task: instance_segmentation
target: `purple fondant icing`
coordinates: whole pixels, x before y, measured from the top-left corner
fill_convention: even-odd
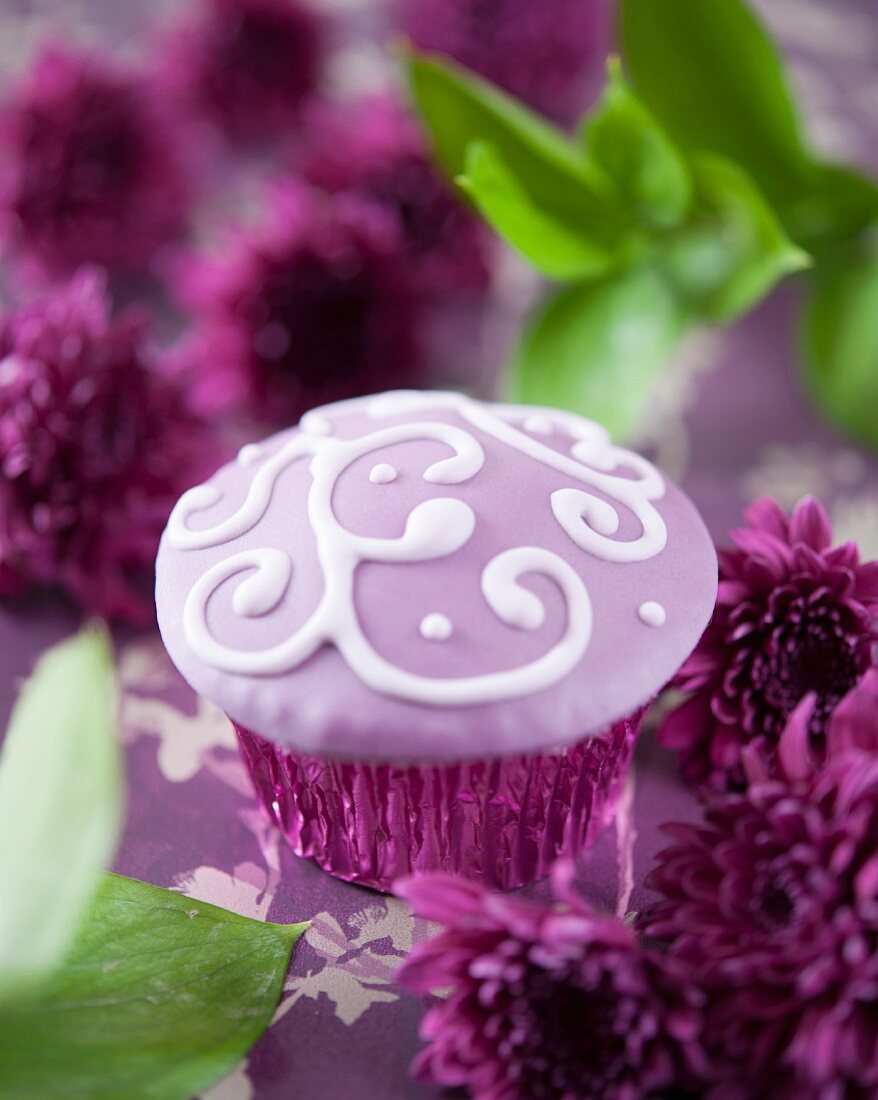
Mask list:
[[[179,502],[163,538],[156,569],[159,624],[170,655],[193,686],[221,706],[240,726],[302,752],[343,759],[448,761],[542,751],[603,732],[653,697],[694,647],[713,609],[717,579],[715,551],[701,519],[685,495],[640,457],[611,445],[600,427],[567,413],[479,403],[453,394],[403,392],[341,403],[307,415],[300,426],[250,448]]]

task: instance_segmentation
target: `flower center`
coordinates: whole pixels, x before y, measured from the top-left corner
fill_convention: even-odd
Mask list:
[[[216,44],[215,69],[220,72],[227,72],[234,79],[241,79],[267,87],[278,84],[287,88],[301,84],[304,92],[308,76],[301,71],[308,68],[310,60],[309,53],[313,47],[310,27],[304,19],[298,27],[291,11],[290,20],[269,11],[254,10],[242,12],[236,21],[230,20],[226,32]]]
[[[580,975],[553,974],[533,967],[513,992],[510,1027],[500,1052],[508,1062],[511,1074],[519,1083],[520,1094],[532,1100],[555,1100],[570,1096],[592,1097],[596,1100],[615,1093],[613,1085],[629,1071],[629,1043],[638,1031],[639,1009],[633,1000],[620,999],[609,974],[602,969],[589,975],[586,987]]]
[[[138,158],[133,130],[129,120],[120,117],[110,121],[97,119],[81,133],[73,162],[70,169],[73,184],[85,197],[123,186],[136,177]]]
[[[758,925],[764,930],[770,932],[778,930],[786,926],[795,912],[795,906],[789,894],[783,885],[772,877],[761,889],[754,892],[753,899],[753,909]]]
[[[753,860],[753,878],[748,890],[750,911],[756,929],[774,943],[785,929],[800,929],[814,917],[816,904],[818,913],[823,911],[820,897],[824,889],[832,885],[815,873],[814,854],[808,843],[807,832],[802,821],[798,819],[795,828],[785,815],[791,812],[789,806],[782,814],[786,831],[783,845],[779,845],[775,824],[767,823],[774,839],[770,840],[767,831],[755,840],[762,853]]]
[[[255,327],[253,349],[279,385],[300,383],[307,386],[329,382],[327,367],[339,375],[356,375],[369,365],[363,362],[364,352],[369,346],[367,329],[373,306],[374,290],[369,272],[362,267],[358,258],[352,257],[350,270],[331,269],[320,256],[305,253],[299,257],[291,270],[277,273],[262,289],[261,316]]]
[[[790,606],[781,622],[769,621],[770,632],[763,647],[755,654],[751,671],[751,681],[761,696],[762,708],[759,723],[766,734],[779,736],[786,721],[806,693],[813,692],[817,698],[810,729],[816,748],[820,747],[828,716],[841,698],[857,683],[870,661],[871,639],[852,610],[827,600],[815,602],[800,598]]]

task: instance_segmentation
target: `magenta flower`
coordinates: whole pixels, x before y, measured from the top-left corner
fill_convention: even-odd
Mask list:
[[[878,756],[878,669],[872,668],[867,671],[857,687],[841,700],[829,718],[826,735],[826,752],[829,757],[836,757],[849,749],[860,749]]]
[[[592,77],[602,68],[606,49],[605,7],[601,0],[405,0],[396,0],[397,23],[419,48],[446,54],[563,125],[570,125],[586,105]]]
[[[865,1100],[878,1094],[878,755],[852,746],[862,742],[864,714],[871,713],[870,744],[878,744],[878,713],[875,709],[876,673],[872,672],[830,719],[830,753],[821,770],[815,768],[808,735],[813,696],[799,706],[781,738],[774,763],[752,743],[744,752],[749,786],[745,794],[709,795],[704,824],[667,826],[674,843],[661,853],[647,882],[660,898],[641,920],[645,932],[667,943],[670,956],[687,969],[705,993],[705,1042],[712,1062],[710,1100]]]
[[[301,172],[311,183],[330,193],[353,192],[383,204],[398,220],[407,251],[411,272],[421,291],[432,297],[445,298],[463,293],[480,293],[489,281],[488,254],[490,235],[482,223],[460,202],[432,164],[420,132],[401,106],[389,97],[373,97],[345,109],[321,103],[310,111],[298,160]]]
[[[151,572],[161,532],[177,496],[213,465],[203,424],[186,411],[183,392],[155,371],[145,318],[132,311],[112,321],[102,276],[86,268],[75,275],[68,286],[0,318],[0,595],[12,596],[38,585],[63,588],[88,612],[132,620],[144,620],[149,606],[139,597],[136,584]]]
[[[348,195],[330,199],[289,181],[275,192],[267,219],[258,228],[238,232],[216,260],[194,260],[182,277],[181,295],[196,313],[196,332],[181,352],[197,369],[197,396],[202,408],[243,407],[270,421],[293,424],[305,410],[325,402],[419,382],[418,303],[409,286],[403,246],[395,220],[382,207]]]
[[[483,887],[453,876],[439,874],[404,879],[397,889],[419,916],[446,926],[434,939],[415,948],[399,973],[400,983],[417,992],[451,991],[428,1010],[420,1032],[428,1044],[412,1067],[419,1079],[436,1084],[467,1086],[477,1100],[639,1100],[674,1085],[683,1086],[699,1062],[697,999],[674,962],[641,948],[631,930],[613,918],[599,916],[563,888],[566,905],[553,908],[486,891]],[[563,865],[555,879],[570,877],[570,868]]]
[[[200,0],[191,17],[170,30],[159,48],[161,71],[166,87],[187,105],[218,124],[230,136],[249,140],[275,136],[297,120],[303,101],[318,85],[326,48],[325,23],[310,8],[296,0]]]
[[[174,236],[184,224],[190,195],[181,156],[182,137],[178,127],[162,109],[152,87],[144,79],[97,56],[53,46],[43,49],[0,113],[0,230],[6,243],[26,259],[34,274],[66,274],[85,261],[123,268],[146,264],[157,247]]]
[[[833,548],[830,524],[820,504],[809,497],[798,504],[789,518],[769,499],[754,503],[744,515],[750,526],[731,533],[735,548],[720,552],[720,581],[716,609],[704,636],[673,682],[691,697],[668,717],[658,735],[662,744],[676,751],[685,779],[721,790],[743,785],[742,750],[755,739],[772,752],[789,716],[807,692],[816,695],[809,725],[814,751],[821,752],[828,714],[872,664],[878,611],[878,562],[860,563],[858,548],[851,542]]]

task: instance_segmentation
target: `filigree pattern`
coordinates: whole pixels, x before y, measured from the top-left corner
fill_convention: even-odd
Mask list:
[[[269,509],[277,479],[290,465],[308,458],[312,480],[307,507],[325,583],[324,595],[314,613],[294,634],[271,647],[254,651],[237,650],[218,640],[208,629],[207,603],[223,584],[237,578],[231,606],[237,617],[265,616],[278,606],[293,579],[293,563],[286,550],[273,547],[249,548],[229,555],[203,572],[184,601],[183,623],[188,645],[201,660],[217,669],[247,675],[277,675],[297,667],[328,642],[336,646],[351,669],[375,691],[431,705],[464,705],[525,695],[554,684],[576,666],[588,645],[592,629],[592,604],[580,574],[555,552],[533,545],[505,548],[486,564],[481,576],[481,593],[497,619],[511,627],[536,631],[544,622],[544,608],[537,596],[518,582],[526,572],[550,577],[562,592],[567,610],[567,626],[560,640],[541,657],[515,669],[457,678],[438,678],[406,672],[377,653],[360,625],[354,594],[354,573],[361,562],[422,562],[450,556],[467,544],[479,520],[470,505],[457,498],[440,496],[418,504],[408,516],[402,537],[378,538],[353,534],[338,521],[331,500],[339,479],[354,461],[400,442],[435,441],[449,448],[451,456],[432,463],[420,476],[431,485],[459,485],[477,476],[486,462],[485,451],[472,428],[576,482],[551,494],[551,512],[573,543],[590,556],[617,563],[642,561],[662,552],[667,536],[664,520],[653,502],[664,495],[666,485],[657,470],[642,457],[611,444],[601,426],[570,414],[507,406],[488,407],[453,393],[421,393],[401,391],[370,399],[365,406],[369,418],[426,417],[380,427],[353,440],[334,436],[332,417],[363,402],[344,402],[305,415],[299,432],[267,457],[263,447],[245,447],[238,459],[245,466],[258,465],[244,502],[234,513],[205,529],[192,529],[189,517],[222,503],[221,492],[212,484],[197,486],[182,498],[169,521],[167,539],[174,550],[198,550],[230,543],[253,529]],[[635,517],[641,529],[636,538],[617,539],[623,510]],[[569,453],[562,453],[539,438],[560,431],[570,439]],[[384,462],[373,469],[374,480],[391,481],[396,472]],[[454,412],[466,427],[428,418],[431,413]],[[441,636],[450,636],[443,622]]]

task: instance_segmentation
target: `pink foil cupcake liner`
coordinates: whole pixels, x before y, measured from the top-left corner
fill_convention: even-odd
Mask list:
[[[591,846],[612,818],[628,771],[643,710],[601,734],[554,753],[528,754],[492,760],[435,765],[377,764],[334,761],[293,752],[236,725],[241,752],[263,807],[297,854],[310,859],[336,877],[387,892],[403,874],[441,870],[457,873],[499,889],[509,890],[546,876],[552,862],[563,853],[578,854]]]

